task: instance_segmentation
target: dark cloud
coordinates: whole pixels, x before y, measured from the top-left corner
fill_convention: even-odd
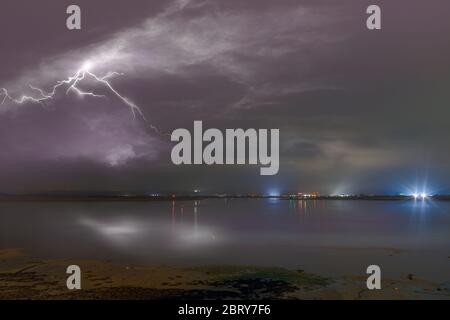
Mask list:
[[[16,104],[7,102],[0,108],[0,191],[85,190],[131,190],[172,191],[196,188],[214,191],[266,191],[271,188],[313,190],[324,192],[375,192],[402,191],[398,181],[410,182],[427,178],[437,191],[450,191],[449,179],[450,155],[448,149],[450,92],[450,42],[448,38],[450,6],[447,1],[377,1],[382,7],[383,31],[370,32],[365,27],[365,9],[372,1],[193,1],[136,1],[132,3],[104,1],[79,1],[83,16],[83,31],[70,32],[65,29],[65,8],[70,2],[39,1],[35,3],[5,0],[2,4],[0,27],[5,32],[2,39],[0,85],[14,96],[38,94],[29,88],[30,84],[49,91],[56,81],[73,75],[85,61],[91,61],[95,74],[104,75],[111,70],[124,74],[110,79],[115,89],[141,108],[147,121],[132,116],[130,108],[103,86],[86,83],[81,84],[106,98],[82,97],[60,90],[46,107],[34,103]],[[193,120],[203,120],[206,127],[231,128],[280,128],[281,158],[280,174],[272,177],[259,177],[257,167],[176,167],[170,163],[170,144],[168,136],[155,133],[150,126],[155,125],[166,133],[178,127],[191,128]]]

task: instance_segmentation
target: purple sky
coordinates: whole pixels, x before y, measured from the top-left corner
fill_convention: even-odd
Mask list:
[[[46,106],[30,102],[17,104],[7,100],[0,108],[0,192],[42,192],[56,190],[118,190],[155,192],[199,189],[207,191],[317,191],[325,193],[356,192],[404,192],[415,186],[425,186],[433,192],[450,192],[450,155],[448,139],[450,131],[450,3],[446,1],[366,1],[358,0],[336,1],[263,0],[191,1],[75,1],[82,8],[82,31],[68,31],[65,26],[65,8],[74,1],[49,1],[3,0],[0,12],[1,47],[0,54],[0,88],[5,87],[11,96],[38,95],[29,85],[38,87],[48,92],[56,82],[73,75],[86,60],[92,63],[92,72],[102,76],[113,70],[124,74],[110,79],[115,89],[141,108],[147,120],[134,119],[128,107],[103,86],[88,79],[79,85],[106,98],[84,97],[58,90]],[[170,160],[171,143],[168,136],[158,135],[150,127],[150,123],[169,133],[176,128],[192,128],[193,120],[203,120],[204,128],[280,128],[280,171],[278,175],[261,177],[256,166],[174,166]],[[382,31],[370,31],[365,28],[366,7],[374,2],[382,7]]]

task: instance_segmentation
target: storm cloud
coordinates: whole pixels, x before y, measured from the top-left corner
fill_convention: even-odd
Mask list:
[[[436,192],[449,192],[450,154],[447,141],[450,133],[450,41],[448,37],[450,6],[447,1],[377,1],[382,9],[382,31],[368,31],[365,25],[367,1],[271,1],[265,0],[237,1],[137,1],[132,4],[113,4],[109,1],[79,1],[84,24],[81,31],[68,31],[65,27],[65,0],[57,4],[47,0],[34,3],[5,0],[0,21],[1,30],[6,33],[0,53],[0,88],[6,88],[10,96],[19,99],[23,95],[40,96],[31,86],[40,87],[47,94],[57,82],[72,76],[88,61],[91,65],[90,70],[98,76],[118,72],[108,80],[118,92],[140,108],[144,117],[132,115],[132,110],[103,84],[87,79],[78,86],[105,97],[80,96],[60,86],[44,105],[32,101],[19,104],[7,99],[0,107],[0,192],[35,192],[57,190],[108,190],[161,192],[199,189],[212,192],[233,191],[317,191],[325,193],[354,192],[402,192],[413,184],[427,184]],[[170,160],[170,132],[176,128],[191,128],[194,120],[202,120],[205,127],[228,128],[280,128],[280,173],[272,177],[259,177],[257,168],[250,166],[174,166]]]

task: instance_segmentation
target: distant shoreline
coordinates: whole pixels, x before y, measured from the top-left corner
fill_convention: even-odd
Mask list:
[[[253,195],[165,195],[152,195],[148,196],[142,195],[57,195],[0,195],[0,202],[12,202],[35,201],[90,201],[94,202],[109,201],[128,201],[132,202],[153,201],[192,201],[208,199],[267,199],[290,200],[302,200],[306,201],[325,200],[337,200],[344,201],[348,200],[395,201],[417,201],[419,202],[429,200],[446,201],[450,201],[450,195],[438,195],[430,196],[425,199],[416,199],[412,196],[388,195],[360,195],[338,196],[319,196],[313,197],[291,196],[287,195],[277,196]]]

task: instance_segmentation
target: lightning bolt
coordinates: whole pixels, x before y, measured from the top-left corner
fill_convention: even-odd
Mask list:
[[[1,104],[4,104],[8,100],[16,104],[23,104],[28,102],[41,104],[45,108],[47,101],[52,100],[54,97],[58,88],[64,85],[67,85],[66,96],[72,91],[81,96],[89,96],[99,98],[105,98],[105,96],[97,94],[91,91],[85,91],[76,86],[89,75],[95,81],[104,85],[118,98],[126,105],[130,108],[133,118],[136,119],[136,115],[138,115],[146,122],[148,122],[140,107],[135,104],[126,97],[120,94],[112,85],[108,80],[113,77],[123,75],[123,73],[112,71],[103,76],[99,76],[90,71],[90,65],[87,61],[80,70],[78,70],[74,75],[70,76],[66,79],[57,81],[55,85],[52,88],[50,92],[46,92],[40,88],[30,85],[28,86],[39,94],[37,97],[33,96],[23,95],[19,98],[12,97],[8,92],[6,88],[0,88],[0,94]],[[151,129],[160,134],[163,134],[156,126],[149,124]]]

